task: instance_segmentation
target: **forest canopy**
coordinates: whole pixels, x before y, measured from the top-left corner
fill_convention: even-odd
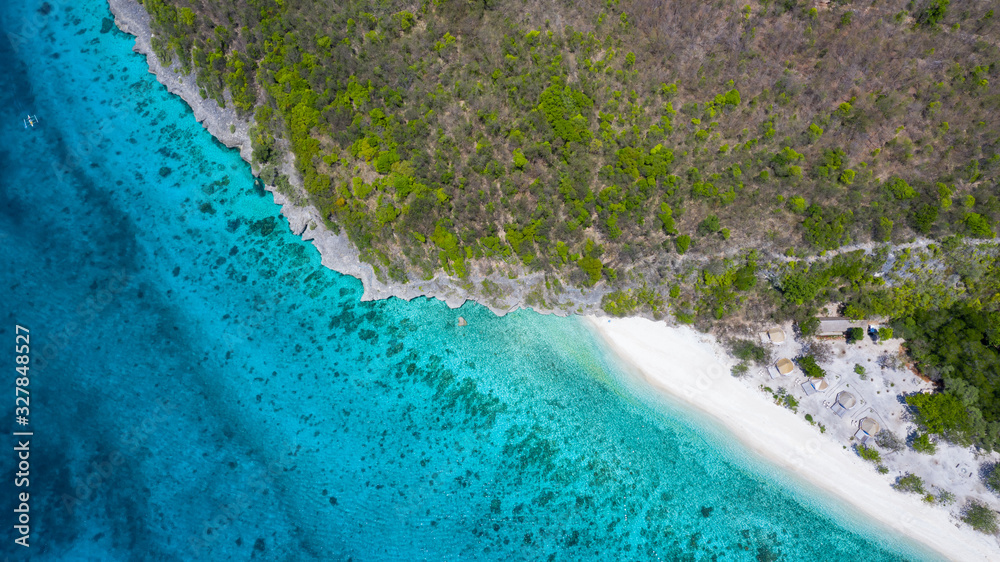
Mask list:
[[[932,394],[919,394],[908,397],[907,402],[917,409],[918,419],[929,432],[939,434],[953,441],[964,444],[978,443],[994,450],[1000,446],[1000,313],[977,310],[966,305],[959,305],[948,309],[934,310],[922,310],[896,323],[906,340],[909,353],[916,360],[921,371],[943,385],[943,392]]]
[[[254,157],[264,179],[275,179],[283,141],[291,149],[306,192],[332,228],[344,229],[380,275],[398,280],[428,278],[440,270],[458,279],[502,263],[513,276],[540,270],[577,287],[613,282],[641,262],[662,262],[672,255],[708,255],[732,246],[818,252],[861,241],[903,241],[915,235],[993,238],[1000,212],[995,186],[1000,165],[997,25],[992,2],[889,1],[860,6],[845,0],[819,4],[793,0],[753,2],[580,1],[446,0],[324,3],[298,0],[143,0],[153,19],[156,53],[195,73],[202,93],[255,118]]]

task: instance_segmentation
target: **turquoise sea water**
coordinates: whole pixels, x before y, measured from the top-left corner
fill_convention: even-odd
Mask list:
[[[500,319],[475,304],[454,311],[435,301],[360,303],[360,283],[320,267],[318,252],[292,235],[273,202],[235,152],[220,146],[196,123],[186,105],[155,82],[102,2],[20,2],[0,7],[6,41],[0,40],[0,240],[1,336],[12,344],[15,323],[31,329],[31,550],[13,545],[14,487],[6,475],[0,488],[4,553],[12,560],[909,560],[929,557],[897,537],[872,530],[816,495],[776,483],[782,479],[686,413],[644,398],[580,321],[519,312]],[[11,398],[2,408],[4,431],[17,431]],[[0,470],[12,475],[15,459],[4,444]],[[39,127],[25,131],[22,113],[37,113]],[[455,326],[460,314],[470,326]]]

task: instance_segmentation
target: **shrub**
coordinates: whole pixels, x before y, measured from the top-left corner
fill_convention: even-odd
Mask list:
[[[954,494],[949,491],[945,490],[941,490],[937,496],[936,501],[940,504],[944,505],[948,505],[953,504],[956,498]]]
[[[520,149],[515,149],[513,153],[513,162],[515,169],[523,169],[528,164],[528,160]]]
[[[923,204],[913,215],[914,225],[918,231],[924,234],[929,233],[938,217],[938,207],[930,204]]]
[[[905,443],[895,434],[888,430],[884,429],[875,434],[875,442],[879,447],[892,452],[897,452],[901,450],[905,447]]]
[[[860,457],[865,460],[876,464],[880,463],[881,459],[879,452],[875,448],[870,448],[864,445],[856,445],[855,450]]]
[[[745,266],[740,268],[736,271],[736,275],[733,284],[739,291],[746,291],[756,286],[757,282],[756,272],[757,274],[756,264],[752,263],[749,263]]]
[[[887,242],[891,240],[894,224],[892,220],[884,216],[879,218],[879,221],[875,227],[874,236],[876,240]]]
[[[963,219],[963,222],[971,235],[981,238],[993,238],[994,234],[989,223],[988,219],[977,213],[967,213]]]
[[[819,327],[819,319],[814,316],[809,316],[797,324],[802,335],[803,336],[810,336],[816,333]]]
[[[917,193],[904,179],[894,176],[884,183],[884,188],[898,200],[907,200],[916,197]]]
[[[916,14],[915,18],[918,25],[926,27],[935,25],[943,20],[947,12],[947,8],[951,0],[932,0],[921,10]]]
[[[974,429],[968,410],[959,398],[949,393],[921,393],[908,396],[906,400],[907,404],[916,408],[918,412],[917,420],[927,432],[942,435],[949,439],[962,444],[968,444]]]
[[[857,343],[864,339],[864,332],[862,328],[858,327],[853,327],[848,330],[847,338],[849,343]]]
[[[618,290],[607,294],[602,299],[602,309],[610,315],[620,317],[626,316],[634,312],[640,303],[630,291]]]
[[[926,433],[920,434],[915,437],[912,444],[914,450],[921,453],[933,455],[936,451],[936,443],[930,440],[930,435]]]
[[[856,172],[851,169],[845,169],[841,174],[838,179],[839,183],[843,184],[848,186],[852,184],[856,176]]]
[[[815,358],[811,355],[807,355],[802,357],[798,358],[797,362],[807,376],[814,378],[822,378],[826,376],[825,372],[816,362]]]
[[[1000,463],[991,467],[989,475],[985,479],[985,483],[987,487],[996,493],[1000,494]]]
[[[790,147],[786,146],[772,157],[771,162],[776,176],[783,177],[788,177],[801,175],[801,168],[793,164],[804,159],[804,156]]]
[[[739,378],[746,377],[749,373],[749,367],[746,362],[742,362],[732,367],[731,372],[732,376]]]
[[[698,234],[702,235],[702,236],[714,233],[719,231],[721,227],[720,221],[718,216],[713,214],[714,215],[709,215],[698,225],[697,230]]]
[[[841,245],[847,232],[846,227],[854,219],[852,211],[838,212],[834,209],[825,209],[818,205],[814,204],[806,209],[807,217],[802,223],[805,230],[804,237],[808,242],[821,249],[835,249]]]
[[[786,394],[784,397],[784,403],[785,407],[797,413],[797,409],[800,403],[790,394]]]
[[[918,476],[908,472],[906,475],[899,478],[893,486],[897,490],[910,493],[924,494],[925,492],[922,479]]]
[[[970,500],[965,507],[963,511],[962,520],[976,530],[983,533],[990,534],[995,534],[998,528],[997,521],[997,513],[986,505],[974,500]]]
[[[769,350],[761,345],[750,340],[736,339],[731,341],[729,347],[734,356],[744,362],[752,361],[758,364],[764,364],[769,362],[770,356]]]
[[[809,125],[808,133],[810,142],[814,142],[818,140],[823,134],[825,131],[814,123]]]
[[[588,285],[592,286],[600,280],[603,270],[603,264],[599,259],[592,257],[582,257],[578,262],[579,267],[588,275]]]
[[[789,208],[794,212],[798,213],[802,213],[806,210],[807,206],[806,202],[804,198],[800,196],[794,196],[788,199],[788,204]]]
[[[665,202],[660,204],[660,213],[656,215],[660,222],[664,233],[668,234],[675,234],[676,231],[672,208]]]
[[[878,337],[880,341],[888,340],[893,338],[894,334],[892,327],[880,327],[878,330]]]
[[[679,235],[675,240],[676,247],[679,254],[685,254],[690,247],[691,241],[691,237],[688,235]]]

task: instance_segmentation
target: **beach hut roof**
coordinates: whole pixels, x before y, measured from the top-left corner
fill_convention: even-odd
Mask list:
[[[779,343],[783,343],[785,340],[785,334],[781,329],[777,328],[773,328],[767,331],[768,336],[772,343],[778,344]]]
[[[776,366],[778,372],[782,375],[787,375],[792,372],[794,367],[792,362],[786,358],[782,358],[777,361]]]
[[[820,318],[819,321],[818,334],[822,336],[839,335],[843,335],[847,330],[853,326],[852,322],[849,319],[841,317],[836,317],[832,318]]]
[[[865,417],[861,422],[860,426],[862,430],[866,433],[870,435],[874,435],[880,431],[880,426],[876,420],[870,417]]]
[[[829,386],[825,379],[812,379],[812,383],[814,388],[819,391],[825,390]]]
[[[838,394],[837,398],[837,402],[845,408],[849,409],[855,406],[856,400],[854,396],[850,393],[846,391],[843,391]]]

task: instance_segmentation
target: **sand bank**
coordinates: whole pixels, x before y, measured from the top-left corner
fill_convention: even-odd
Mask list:
[[[995,538],[983,535],[963,525],[945,509],[925,504],[917,495],[900,493],[892,489],[888,480],[835,439],[823,434],[789,410],[772,404],[762,395],[728,373],[735,362],[713,339],[686,327],[669,327],[663,323],[638,318],[610,320],[587,316],[588,323],[625,362],[636,369],[650,384],[715,419],[743,444],[781,469],[840,498],[862,515],[881,522],[883,526],[905,535],[952,560],[971,561],[1000,559],[1000,548]]]

